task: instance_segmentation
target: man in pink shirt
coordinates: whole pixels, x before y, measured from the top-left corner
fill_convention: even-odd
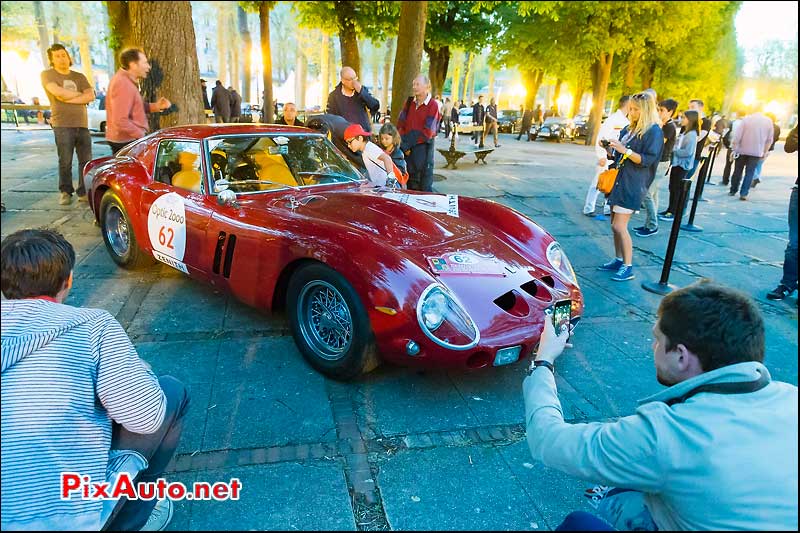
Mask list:
[[[738,190],[741,200],[747,200],[748,193],[759,161],[766,156],[773,141],[774,134],[772,120],[757,110],[744,118],[735,130],[732,146],[735,160],[734,172],[731,178],[731,184],[729,192],[729,196],[735,196]],[[744,179],[742,183],[742,174],[744,170]],[[738,189],[741,182],[741,190]]]
[[[107,122],[105,136],[114,154],[128,144],[146,135],[148,126],[146,113],[164,111],[172,105],[166,98],[162,97],[156,102],[145,104],[139,91],[138,80],[146,78],[151,68],[143,51],[139,49],[131,48],[123,51],[120,56],[121,67],[109,82],[106,101]]]

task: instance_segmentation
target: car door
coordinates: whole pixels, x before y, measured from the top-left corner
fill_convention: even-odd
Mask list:
[[[213,199],[207,193],[203,170],[204,164],[199,141],[180,139],[162,139],[159,144],[152,171],[152,180],[143,190],[141,198],[141,213],[147,213],[146,223],[149,242],[156,259],[191,276],[206,279],[211,265],[206,243],[206,234],[214,206]]]

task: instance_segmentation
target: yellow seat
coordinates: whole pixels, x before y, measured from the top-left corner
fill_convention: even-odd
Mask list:
[[[264,180],[293,186],[297,186],[297,181],[288,166],[283,157],[279,154],[269,154],[262,151],[252,153],[252,158],[258,167],[257,171],[259,180]],[[261,185],[262,190],[270,188],[265,184]]]
[[[178,153],[178,161],[182,169],[172,176],[171,182],[173,186],[196,192],[200,192],[201,186],[201,175],[199,170],[194,166],[199,156],[191,152],[182,151]]]

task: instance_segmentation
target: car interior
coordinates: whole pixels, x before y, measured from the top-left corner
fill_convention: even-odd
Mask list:
[[[197,142],[165,140],[160,144],[157,159],[155,173],[155,181],[194,192],[200,193],[202,189],[202,177],[200,167],[200,146]]]

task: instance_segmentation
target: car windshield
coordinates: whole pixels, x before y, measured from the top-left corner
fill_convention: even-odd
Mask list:
[[[471,117],[473,113],[473,112],[472,108],[464,108],[460,110],[459,111],[459,116],[467,116]]]
[[[517,119],[520,115],[519,111],[513,110],[503,110],[499,112],[499,118]]]
[[[325,137],[318,134],[289,135],[284,134],[212,138],[208,140],[209,166],[212,170],[212,182],[223,178],[230,183],[230,189],[238,193],[257,192],[315,185],[355,182],[363,179],[360,173],[342,157]]]

